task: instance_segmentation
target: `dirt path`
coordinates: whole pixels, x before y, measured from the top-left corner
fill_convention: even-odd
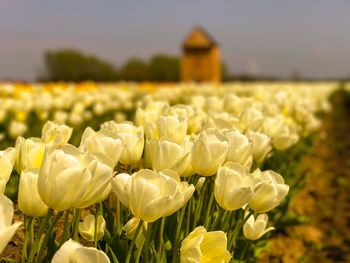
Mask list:
[[[332,98],[333,111],[324,118],[323,126],[319,134],[311,154],[304,159],[303,165],[306,172],[306,185],[296,197],[291,210],[301,216],[306,216],[310,221],[306,224],[288,228],[285,234],[280,234],[274,237],[267,254],[262,256],[262,262],[282,262],[286,263],[303,262],[316,262],[320,263],[337,262],[350,262],[350,99],[342,92],[336,92]]]

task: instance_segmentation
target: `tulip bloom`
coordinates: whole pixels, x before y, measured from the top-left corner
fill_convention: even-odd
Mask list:
[[[109,130],[122,140],[124,147],[120,157],[120,162],[125,165],[133,165],[138,163],[141,159],[144,147],[144,131],[142,126],[138,127],[135,126],[131,123],[117,123],[113,121],[109,121],[102,125],[101,130]]]
[[[51,263],[68,263],[72,262],[79,263],[110,263],[108,256],[102,251],[92,247],[84,247],[79,243],[70,239],[64,243],[55,254],[52,259]]]
[[[278,206],[283,199],[287,194],[289,190],[289,186],[285,184],[282,176],[275,172],[270,170],[262,172],[258,169],[252,174],[255,179],[254,194],[252,198],[248,204],[255,212],[264,213],[269,211]]]
[[[84,218],[83,222],[79,222],[79,232],[82,237],[86,240],[92,242],[95,240],[95,216],[91,214],[89,214]],[[96,240],[100,240],[104,236],[104,232],[106,227],[106,223],[102,215],[99,215],[97,218]]]
[[[230,161],[239,163],[245,167],[246,167],[247,171],[249,171],[251,167],[253,159],[252,152],[253,154],[253,144],[249,141],[248,137],[238,131],[237,131],[232,130],[225,133],[226,137],[228,138],[229,146],[226,158],[226,161]]]
[[[5,188],[6,184],[8,181],[12,172],[15,160],[16,155],[16,151],[14,148],[10,147],[3,151],[0,151],[0,171],[1,169],[0,178],[0,193],[2,193]]]
[[[264,118],[263,114],[259,110],[249,107],[242,112],[242,113],[239,120],[243,131],[251,130],[252,131],[258,131],[261,126],[262,126]]]
[[[262,133],[258,132],[248,131],[247,134],[248,138],[252,141],[253,147],[253,158],[256,162],[260,163],[264,161],[272,149],[271,144],[271,138],[268,136]]]
[[[39,194],[45,204],[54,209],[62,211],[72,208],[84,208],[104,200],[110,192],[110,181],[113,177],[113,172],[110,166],[103,164],[108,161],[101,162],[94,156],[88,153],[82,153],[75,147],[71,145],[66,145],[59,149],[55,149],[46,152],[44,158],[42,166],[39,172],[38,183]]]
[[[0,254],[1,254],[15,233],[18,228],[22,223],[21,222],[17,222],[17,223],[11,225],[12,219],[13,218],[14,210],[13,205],[10,199],[9,199],[4,195],[0,193]]]
[[[103,155],[107,158],[113,163],[112,168],[117,164],[120,158],[123,151],[123,143],[121,139],[113,132],[109,130],[104,129],[96,132],[88,126],[82,135],[80,147],[81,148],[97,156]]]
[[[180,251],[180,263],[193,263],[216,262],[227,263],[231,260],[231,255],[227,248],[227,238],[224,232],[218,231],[207,232],[205,228],[201,226],[196,228],[183,240]]]
[[[206,176],[211,176],[215,174],[217,170],[223,163],[226,157],[226,154],[228,150],[228,144],[227,140],[225,136],[219,132],[212,129],[207,129],[201,133],[198,139],[194,143],[191,153],[191,161],[194,172],[198,173],[199,175]]]
[[[215,198],[219,205],[226,210],[233,211],[242,208],[253,196],[253,177],[247,173],[244,167],[238,163],[228,162],[223,166],[219,168],[217,176],[215,180],[215,184],[214,189]]]
[[[151,159],[152,165],[153,170],[158,171],[167,169],[171,169],[177,171],[185,160],[188,154],[182,146],[176,143],[169,141],[165,139],[162,139],[151,142],[150,146],[151,145],[149,154]]]
[[[186,182],[181,182],[177,173],[171,170],[164,170],[157,173],[148,169],[142,169],[131,176],[127,174],[119,174],[112,180],[112,188],[118,198],[125,206],[129,208],[135,217],[148,222],[153,222],[162,217],[170,215],[183,207],[192,196],[195,188]]]
[[[48,210],[48,206],[42,201],[38,192],[38,170],[28,170],[21,173],[19,185],[18,196],[18,206],[21,211],[25,214],[34,217],[41,217],[46,215]]]
[[[180,144],[182,143],[186,135],[187,131],[187,121],[186,119],[173,116],[160,116],[156,122],[156,125],[158,133],[159,139],[163,139],[163,138],[174,142]]]
[[[268,218],[267,214],[260,214],[255,221],[254,215],[251,215],[244,225],[243,226],[243,232],[245,237],[250,240],[256,240],[260,238],[268,232],[274,230],[274,227],[272,227],[266,228],[268,222]]]
[[[73,129],[65,125],[56,124],[56,123],[49,121],[47,122],[46,122],[42,129],[42,138],[45,143],[49,144],[62,145],[68,143],[69,140],[72,134]]]

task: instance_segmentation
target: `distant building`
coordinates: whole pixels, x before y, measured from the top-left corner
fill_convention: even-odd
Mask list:
[[[182,44],[183,53],[181,69],[181,80],[184,81],[209,82],[219,82],[221,79],[221,73],[220,50],[217,42],[209,34],[206,30],[200,27],[195,27],[192,31],[186,38]]]

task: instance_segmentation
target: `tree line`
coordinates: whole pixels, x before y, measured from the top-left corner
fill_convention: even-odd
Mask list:
[[[110,63],[92,55],[88,55],[76,50],[70,49],[63,49],[61,50],[47,51],[44,55],[44,68],[39,75],[38,79],[42,81],[72,81],[76,82],[89,80],[94,81],[118,81],[122,80],[129,81],[148,81],[171,82],[180,80],[180,61],[179,57],[162,54],[157,54],[151,57],[149,61],[145,61],[139,58],[132,58],[128,60],[119,68]]]

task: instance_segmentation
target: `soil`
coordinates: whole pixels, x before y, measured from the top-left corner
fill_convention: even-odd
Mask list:
[[[290,210],[298,215],[306,217],[310,220],[309,223],[288,228],[285,234],[279,234],[272,238],[267,252],[262,253],[259,258],[259,262],[281,262],[285,263],[308,262],[318,262],[322,263],[337,262],[350,262],[350,105],[345,93],[337,92],[332,97],[333,111],[325,116],[321,129],[311,154],[305,158],[302,165],[306,172],[306,185],[297,195]]]

